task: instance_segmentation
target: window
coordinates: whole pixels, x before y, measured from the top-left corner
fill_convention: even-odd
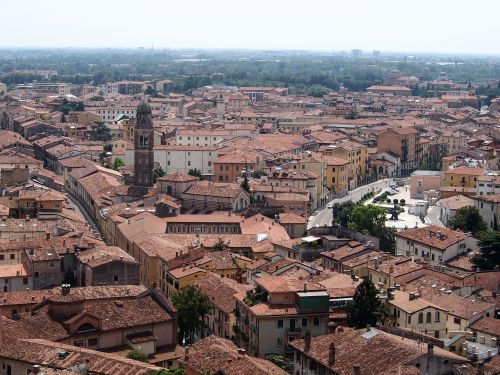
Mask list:
[[[114,282],[118,282],[119,278],[118,275],[114,275],[113,280],[114,278]]]
[[[278,346],[282,346],[283,342],[282,344],[282,338],[281,337],[277,338],[277,340],[276,345]]]
[[[456,317],[454,317],[454,324],[456,324],[460,325],[461,321],[461,319]]]
[[[308,319],[306,318],[302,318],[302,323],[301,323],[303,327],[306,327],[308,322]]]
[[[0,254],[0,260],[5,260],[5,256],[2,254]]]
[[[283,328],[283,319],[282,321],[281,319],[277,321],[277,328]]]
[[[52,261],[49,262],[49,267],[54,267],[54,262]]]
[[[77,340],[74,342],[74,346],[81,347],[85,346],[84,345],[84,341],[82,340]]]
[[[423,323],[423,314],[421,311],[418,316],[418,322],[419,324]]]
[[[28,278],[23,278],[23,285],[27,285],[28,283]]]
[[[315,326],[319,326],[320,324],[320,318],[318,317],[314,317],[313,321],[313,325]]]
[[[88,346],[97,346],[98,342],[98,339],[96,338],[91,338],[89,339],[88,340]]]
[[[37,271],[35,272],[34,273],[34,277],[37,278],[39,277],[39,272]]]
[[[432,319],[432,317],[431,312],[427,312],[426,317],[426,323],[431,323]]]
[[[11,260],[15,259],[15,254],[10,254],[10,258]]]
[[[187,164],[189,166],[191,166],[191,161],[188,161]]]
[[[440,322],[440,314],[437,310],[435,313],[435,322]]]

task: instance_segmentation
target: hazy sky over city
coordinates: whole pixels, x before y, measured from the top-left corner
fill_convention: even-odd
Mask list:
[[[500,0],[469,1],[463,0],[342,0],[188,0],[48,0],[26,0],[22,1],[1,1],[0,47],[128,47],[213,48],[347,50],[358,48],[365,50],[488,53],[500,54]]]

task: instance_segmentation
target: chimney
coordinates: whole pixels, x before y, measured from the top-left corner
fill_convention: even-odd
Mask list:
[[[238,348],[237,353],[239,354],[237,355],[244,356],[246,355],[246,350],[242,348]]]
[[[304,351],[307,352],[310,350],[311,338],[311,334],[310,330],[306,330],[304,338]]]
[[[353,375],[360,375],[361,373],[360,369],[360,365],[358,364],[354,364],[353,367]]]
[[[426,374],[430,374],[430,365],[431,359],[433,355],[433,346],[435,346],[431,343],[428,344],[426,363]]]
[[[478,364],[478,370],[477,374],[480,375],[485,375],[485,372],[484,363],[485,362],[481,361]]]
[[[389,273],[391,273],[391,275],[394,271],[394,267],[391,265],[389,268]]]
[[[33,365],[31,372],[33,374],[39,374],[41,369],[40,365]]]
[[[334,366],[335,363],[335,359],[336,351],[334,342],[332,342],[329,347],[328,361],[328,365],[331,367]]]
[[[378,268],[378,260],[376,257],[374,260],[375,264],[374,265],[375,270],[378,270],[379,266]]]
[[[187,344],[184,348],[184,361],[188,361],[189,359],[189,347]]]

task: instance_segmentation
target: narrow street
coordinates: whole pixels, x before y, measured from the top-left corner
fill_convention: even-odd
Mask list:
[[[94,221],[79,202],[72,196],[68,193],[64,193],[65,196],[76,211],[82,214],[82,215],[92,228],[97,233],[102,237],[98,227]]]

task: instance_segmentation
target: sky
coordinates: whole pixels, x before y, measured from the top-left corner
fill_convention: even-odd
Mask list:
[[[80,0],[22,0],[24,1],[1,1],[0,47],[95,47],[216,48],[327,50],[331,51],[354,49],[409,52],[477,53],[500,54],[500,23],[498,19],[500,12],[500,0],[467,1],[463,0],[304,0]]]

